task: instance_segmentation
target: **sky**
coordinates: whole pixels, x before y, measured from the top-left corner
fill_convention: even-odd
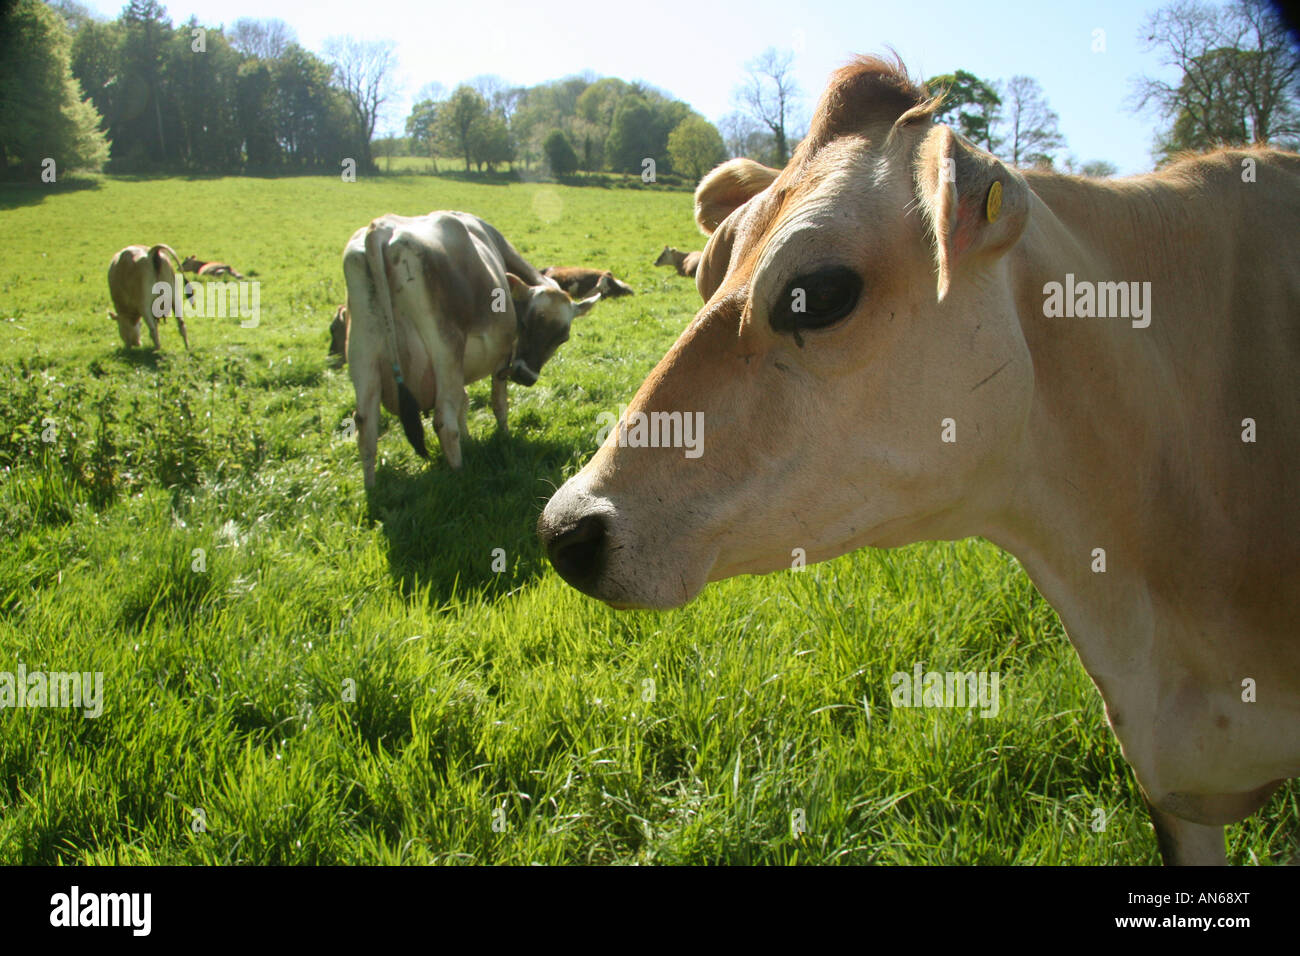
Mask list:
[[[166,6],[175,24],[196,16],[203,25],[228,25],[242,17],[283,19],[295,29],[302,45],[319,53],[327,37],[341,35],[397,41],[399,93],[378,129],[399,133],[415,93],[427,82],[440,82],[449,89],[472,76],[494,72],[511,84],[530,85],[586,71],[649,83],[683,100],[714,122],[732,110],[732,91],[745,74],[745,64],[770,46],[794,51],[794,72],[811,110],[831,71],[855,54],[897,50],[914,76],[931,76],[963,68],[987,80],[1023,74],[1037,78],[1059,118],[1067,153],[1080,161],[1110,160],[1122,175],[1149,170],[1157,116],[1134,113],[1127,104],[1135,77],[1144,74],[1177,81],[1177,73],[1161,67],[1157,52],[1144,50],[1138,39],[1142,20],[1163,3],[1130,0],[970,2],[966,0],[762,0],[695,2],[601,0],[597,3],[545,4],[515,0],[311,0],[174,0]],[[122,0],[88,0],[89,8],[110,19],[124,7]]]

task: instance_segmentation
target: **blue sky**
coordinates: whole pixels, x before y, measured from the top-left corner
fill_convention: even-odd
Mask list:
[[[339,34],[397,41],[402,93],[380,129],[400,129],[414,93],[428,81],[451,85],[480,73],[495,73],[512,83],[528,85],[583,71],[646,81],[682,99],[715,122],[730,109],[731,90],[744,74],[744,64],[769,45],[796,50],[795,70],[810,108],[830,72],[853,54],[897,49],[914,75],[932,75],[962,68],[991,80],[1024,73],[1039,80],[1059,117],[1068,152],[1080,160],[1109,159],[1125,174],[1148,170],[1156,117],[1134,114],[1125,105],[1133,77],[1143,73],[1175,79],[1138,43],[1139,24],[1162,3],[1107,0],[1085,3],[1017,2],[990,4],[941,0],[877,3],[866,0],[754,0],[732,3],[600,0],[596,3],[542,4],[509,0],[369,0],[360,4],[354,0],[175,0],[166,6],[175,23],[195,15],[206,24],[228,24],[241,17],[281,18],[293,26],[303,44],[319,53],[326,37]],[[124,4],[110,0],[90,0],[89,7],[106,16],[115,16]],[[1093,52],[1095,29],[1104,31],[1105,52]]]

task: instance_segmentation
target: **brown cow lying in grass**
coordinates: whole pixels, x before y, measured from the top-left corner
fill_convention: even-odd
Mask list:
[[[578,267],[548,267],[540,271],[543,275],[553,279],[566,293],[575,298],[584,298],[596,291],[605,299],[634,294],[634,290],[629,286],[615,277],[612,272]]]
[[[140,322],[143,317],[156,350],[161,348],[158,332],[158,320],[170,312],[175,315],[178,329],[188,350],[189,344],[183,317],[183,305],[176,296],[178,257],[174,250],[163,243],[148,247],[134,245],[123,248],[111,260],[108,272],[110,292],[115,312],[109,312],[109,317],[117,322],[121,338],[126,346],[135,347],[140,345]],[[159,283],[165,284],[172,291],[160,294],[154,288]]]
[[[659,266],[664,265],[672,265],[680,276],[695,278],[699,263],[702,255],[702,251],[694,251],[686,253],[666,245],[653,265]]]
[[[182,270],[204,277],[228,276],[238,279],[244,279],[245,277],[228,264],[216,261],[204,261],[191,254],[181,265]]]

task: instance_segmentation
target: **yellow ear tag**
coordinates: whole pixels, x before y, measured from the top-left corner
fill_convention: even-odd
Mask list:
[[[1002,203],[1002,185],[1000,181],[994,181],[991,186],[988,193],[986,207],[986,214],[987,218],[990,223],[995,223],[999,216]]]

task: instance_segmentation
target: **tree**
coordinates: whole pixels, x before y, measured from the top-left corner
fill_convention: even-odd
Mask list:
[[[713,125],[700,116],[685,118],[669,135],[667,148],[674,169],[696,180],[715,165],[726,158],[726,149],[721,136]]]
[[[1195,0],[1177,0],[1147,17],[1141,34],[1147,49],[1159,51],[1161,65],[1175,67],[1182,75],[1176,83],[1142,76],[1137,82],[1130,102],[1136,111],[1152,108],[1170,125],[1157,135],[1157,153],[1164,159],[1184,150],[1203,150],[1225,145],[1274,142],[1285,147],[1300,146],[1300,53],[1279,17],[1261,0],[1235,0],[1221,9]]]
[[[120,82],[125,83],[122,128],[134,145],[132,158],[136,165],[161,165],[169,159],[168,144],[163,116],[162,67],[165,47],[172,37],[173,30],[165,9],[157,0],[131,0],[121,16],[124,32],[121,63],[123,75]]]
[[[361,134],[361,156],[363,168],[374,169],[371,152],[371,143],[381,110],[394,93],[393,71],[396,66],[395,44],[392,40],[376,41],[364,41],[348,37],[333,37],[326,41],[325,53],[335,70],[335,80],[349,103]]]
[[[404,124],[406,134],[412,141],[413,153],[430,157],[434,161],[436,170],[436,162],[441,143],[440,137],[439,116],[440,104],[430,99],[423,99],[415,102]]]
[[[1040,84],[1029,76],[1013,76],[1001,91],[1001,98],[1005,106],[1005,118],[1004,153],[1013,165],[1051,165],[1052,153],[1065,145],[1058,127],[1059,117],[1048,105]]]
[[[730,158],[747,157],[770,165],[775,162],[775,150],[774,139],[769,131],[747,114],[735,110],[722,118],[718,128]]]
[[[168,128],[174,131],[169,137],[177,161],[186,167],[213,170],[238,167],[241,160],[236,112],[238,66],[242,56],[232,48],[220,30],[207,31],[204,53],[196,54],[193,49],[193,31],[198,28],[198,21],[192,18],[186,25],[174,31],[167,45],[163,67],[163,89],[164,115]]]
[[[1104,160],[1093,160],[1083,164],[1081,168],[1081,174],[1086,177],[1093,178],[1109,178],[1114,176],[1118,171],[1116,166],[1111,162]]]
[[[54,159],[57,171],[78,168],[100,168],[108,157],[108,142],[99,130],[100,116],[86,98],[71,71],[71,37],[59,13],[37,0],[18,0],[9,14],[0,37],[0,173],[15,159],[30,174],[40,169],[43,159]]]
[[[748,77],[732,94],[739,107],[770,130],[774,139],[776,166],[784,166],[789,158],[788,127],[801,96],[800,90],[792,75],[793,52],[779,52],[774,48],[769,48],[747,65]]]
[[[236,20],[230,29],[228,38],[231,46],[238,51],[248,57],[264,59],[278,59],[284,55],[290,47],[297,44],[297,35],[291,26],[279,19],[265,19],[241,18]]]
[[[514,150],[507,125],[502,115],[495,111],[490,111],[473,126],[470,133],[471,145],[471,153],[480,171],[485,163],[490,171],[495,170],[496,166],[511,161],[514,156]]]
[[[997,153],[1002,144],[994,132],[1001,119],[1002,101],[993,85],[967,71],[959,69],[953,73],[936,76],[927,82],[927,88],[933,93],[944,92],[944,99],[940,110],[936,115],[936,121],[951,126],[972,142],[991,153]]]
[[[273,107],[277,140],[288,164],[296,168],[325,167],[337,170],[341,159],[357,153],[357,139],[350,116],[351,110],[343,95],[331,85],[331,67],[316,55],[296,44],[291,44],[271,65],[274,82]]]
[[[553,174],[557,176],[564,176],[572,173],[578,168],[578,157],[567,137],[561,130],[557,129],[548,134],[543,144],[543,152],[548,166]]]
[[[619,172],[641,172],[645,158],[657,159],[661,163],[666,149],[666,137],[662,140],[656,136],[655,117],[649,103],[641,95],[629,94],[620,101],[606,145],[606,161],[609,168]]]
[[[456,89],[446,103],[438,108],[440,135],[464,157],[466,172],[470,172],[476,145],[475,129],[487,119],[488,107],[482,96],[468,85],[462,85]]]

